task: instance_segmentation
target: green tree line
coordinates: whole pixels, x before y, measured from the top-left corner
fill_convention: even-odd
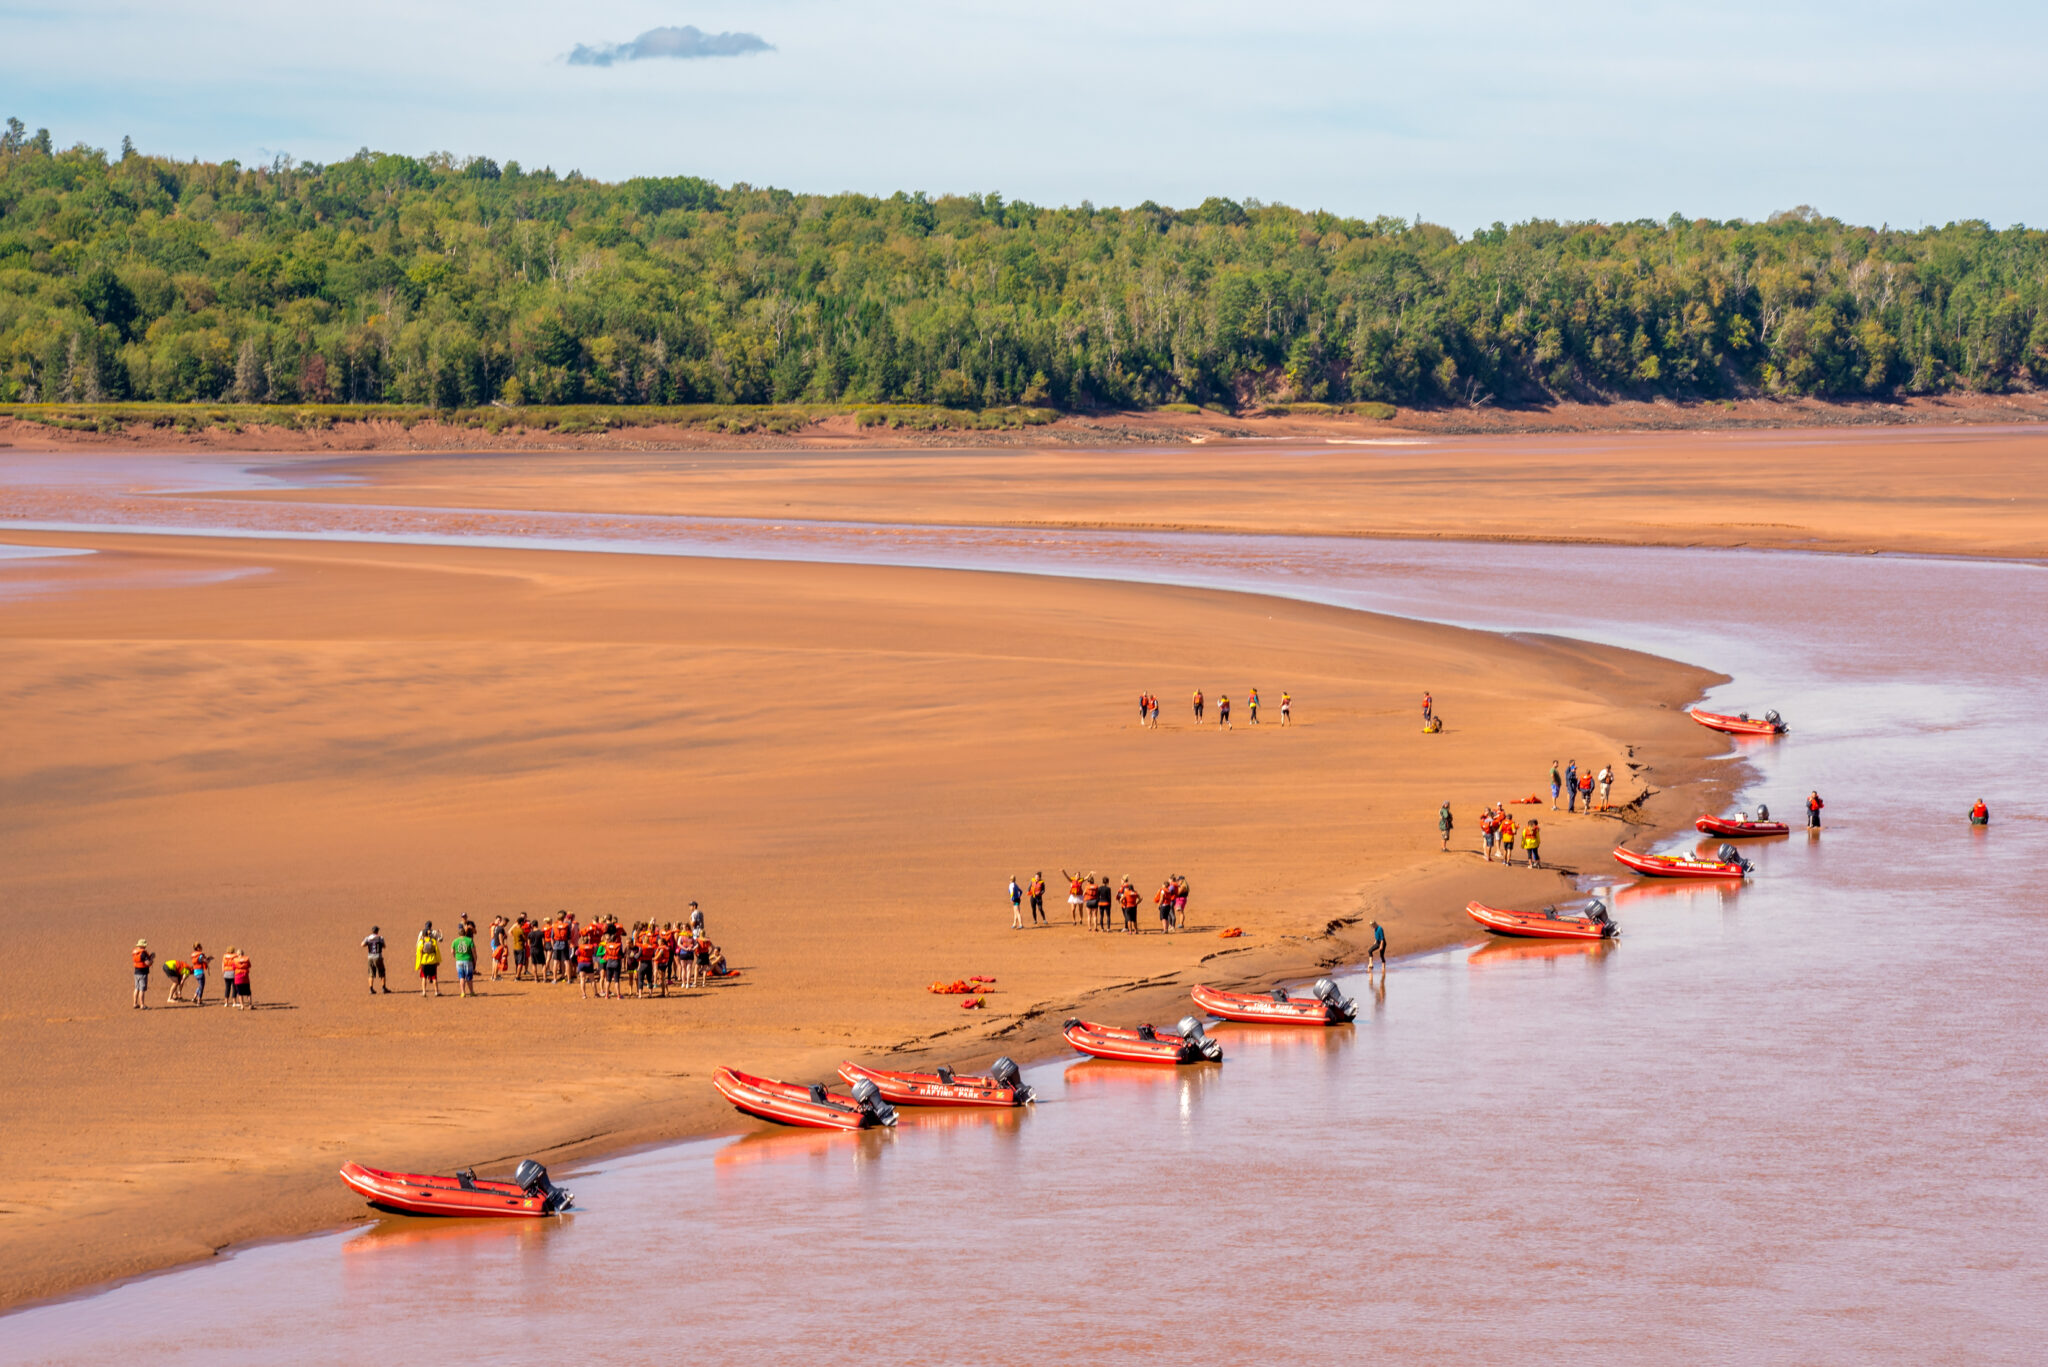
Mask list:
[[[1084,407],[1282,401],[1447,404],[1622,396],[1871,395],[2028,387],[2048,378],[2048,252],[2042,232],[1969,221],[1912,230],[1852,226],[1802,209],[1766,221],[1527,222],[1459,235],[1436,225],[1210,198],[1194,209],[1045,207],[988,195],[811,195],[675,176],[610,183],[489,160],[363,152],[332,164],[205,162],[69,147],[10,119],[0,137],[0,401],[485,404],[894,403]]]

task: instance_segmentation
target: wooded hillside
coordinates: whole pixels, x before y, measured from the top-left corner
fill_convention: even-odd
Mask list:
[[[409,404],[907,402],[983,407],[1374,400],[1408,404],[1753,393],[1848,395],[2030,387],[2048,376],[2048,253],[2042,232],[1967,222],[1913,231],[1856,227],[1800,210],[1763,222],[1499,223],[1463,239],[1444,227],[1210,198],[1196,208],[1046,208],[995,196],[811,195],[677,177],[609,183],[489,161],[363,153],[331,165],[204,163],[54,145],[11,119],[0,145],[0,401],[400,402]]]

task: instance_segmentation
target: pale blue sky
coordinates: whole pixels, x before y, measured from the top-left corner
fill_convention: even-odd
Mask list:
[[[110,148],[126,133],[147,149],[186,156],[328,160],[367,146],[414,153],[443,149],[606,177],[685,173],[814,191],[994,191],[1043,203],[1192,203],[1219,193],[1364,215],[1418,215],[1466,231],[1496,219],[1763,215],[1804,202],[1853,221],[2048,223],[2041,129],[2048,110],[2048,5],[1997,0],[1701,3],[1476,0],[1456,6],[1303,0],[1289,6],[1208,3],[936,0],[859,4],[806,0],[585,0],[577,5],[368,0],[310,6],[211,0],[23,5],[0,1],[0,113]],[[774,50],[730,56],[569,64],[567,54],[686,24],[706,34],[755,33]]]

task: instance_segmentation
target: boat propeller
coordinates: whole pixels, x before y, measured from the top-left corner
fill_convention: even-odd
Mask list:
[[[521,1160],[513,1175],[514,1182],[529,1195],[543,1200],[543,1209],[551,1213],[567,1209],[573,1205],[573,1194],[552,1183],[544,1166],[534,1159]]]
[[[1352,1016],[1356,1004],[1344,996],[1332,979],[1325,977],[1317,980],[1311,989],[1312,995],[1348,1018]]]
[[[876,1084],[869,1078],[861,1078],[852,1084],[850,1092],[862,1110],[884,1125],[895,1125],[897,1116],[892,1105],[885,1100]]]
[[[1187,1046],[1192,1046],[1201,1057],[1211,1061],[1221,1061],[1222,1051],[1220,1044],[1205,1035],[1201,1021],[1196,1017],[1191,1015],[1182,1018],[1178,1024],[1178,1031]]]
[[[989,1079],[998,1086],[1010,1089],[1020,1104],[1036,1099],[1032,1089],[1023,1084],[1018,1066],[1007,1055],[996,1059],[989,1069]]]

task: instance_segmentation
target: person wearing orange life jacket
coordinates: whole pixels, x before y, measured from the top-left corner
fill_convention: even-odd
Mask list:
[[[253,1009],[250,957],[231,946],[223,962],[224,975],[226,979],[230,1005],[243,1009]]]
[[[1072,874],[1062,868],[1062,876],[1070,882],[1068,900],[1071,924],[1081,924],[1083,919],[1084,891],[1088,881],[1084,876]]]
[[[132,953],[134,981],[133,1008],[146,1009],[146,997],[150,980],[150,974],[155,958],[145,938],[137,941]]]
[[[1989,816],[1988,807],[1984,800],[1980,798],[1975,803],[1971,809],[1969,818],[1972,825],[1977,826],[1989,826]]]
[[[1514,854],[1518,829],[1512,816],[1504,813],[1500,818],[1500,828],[1499,839],[1503,850],[1504,862],[1509,865],[1514,865]]]
[[[1161,888],[1155,896],[1162,933],[1170,933],[1173,928],[1173,915],[1176,885],[1174,880],[1170,875],[1163,883]]]
[[[194,1005],[203,1005],[209,966],[213,960],[204,950],[202,944],[195,942],[191,953],[188,958],[195,987],[193,1001]]]
[[[1821,825],[1820,814],[1825,805],[1816,790],[1811,792],[1806,803],[1807,819],[1807,825],[1810,830],[1819,830]]]
[[[665,928],[656,938],[655,949],[656,980],[659,984],[660,995],[665,997],[673,975],[674,942],[673,935]]]
[[[1203,692],[1199,688],[1193,692],[1192,702],[1193,716],[1196,725],[1200,725],[1204,722],[1205,702]]]
[[[1122,910],[1123,928],[1124,932],[1138,934],[1137,909],[1143,899],[1128,875],[1125,875],[1117,895],[1117,901]]]
[[[1046,925],[1047,921],[1044,905],[1046,883],[1043,872],[1035,872],[1028,889],[1032,922],[1034,926]]]

